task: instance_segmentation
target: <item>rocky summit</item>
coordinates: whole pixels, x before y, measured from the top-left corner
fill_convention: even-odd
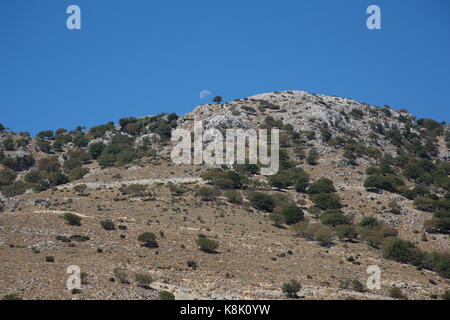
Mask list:
[[[185,115],[163,114],[137,118],[132,116],[90,128],[44,130],[32,138],[28,132],[13,133],[0,124],[0,297],[7,299],[368,299],[448,299],[450,295],[450,126],[430,119],[417,119],[406,110],[387,106],[375,106],[345,98],[295,91],[286,91],[261,94],[228,102],[200,105]],[[279,129],[279,171],[273,175],[261,175],[261,164],[208,165],[204,164],[175,164],[171,158],[173,131],[178,128],[192,132],[195,122],[201,120],[205,129]]]

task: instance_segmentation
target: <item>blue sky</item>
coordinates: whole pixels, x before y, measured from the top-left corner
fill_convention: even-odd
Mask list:
[[[199,104],[209,102],[212,97],[200,99],[201,90],[207,90],[228,100],[270,91],[299,90],[346,97],[380,106],[387,104],[395,108],[406,108],[419,118],[426,117],[450,121],[450,0],[398,0],[394,1],[334,0],[271,0],[209,1],[136,0],[101,1],[97,0],[1,0],[0,5],[0,122],[15,131],[28,131],[34,134],[42,129],[73,128],[79,125],[89,127],[127,116],[140,116],[165,112],[186,113]],[[81,7],[82,30],[66,29],[66,9],[71,3]],[[382,30],[366,29],[366,9],[371,3],[380,6]]]

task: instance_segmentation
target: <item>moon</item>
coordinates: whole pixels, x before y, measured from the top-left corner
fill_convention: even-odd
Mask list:
[[[211,94],[211,91],[204,89],[206,90],[202,90],[200,93],[200,99],[203,99],[208,97],[211,96],[212,92]]]

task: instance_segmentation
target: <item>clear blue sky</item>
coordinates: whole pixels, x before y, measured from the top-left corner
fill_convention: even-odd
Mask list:
[[[228,100],[270,91],[299,90],[346,97],[380,106],[387,104],[395,108],[406,108],[418,117],[429,117],[441,121],[450,119],[450,1],[446,0],[344,0],[291,0],[238,0],[217,1],[125,0],[108,1],[92,0],[0,0],[0,122],[15,131],[28,131],[33,134],[42,129],[73,128],[80,124],[89,127],[127,116],[140,116],[165,112],[186,113],[199,104],[209,102],[211,98],[200,99],[199,94],[205,89]],[[81,7],[82,31],[66,29],[66,9],[71,3]],[[366,9],[372,3],[381,7],[382,29],[373,31],[366,29]]]

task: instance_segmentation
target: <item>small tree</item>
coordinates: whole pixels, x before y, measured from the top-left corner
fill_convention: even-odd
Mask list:
[[[275,213],[271,213],[269,216],[270,220],[272,220],[273,221],[275,226],[279,227],[284,221],[283,216],[279,215],[281,214]]]
[[[222,101],[222,97],[220,96],[216,96],[213,98],[213,102],[218,103],[216,104],[220,104]]]
[[[352,241],[356,238],[358,234],[354,227],[350,225],[343,225],[338,228],[337,233],[339,239],[346,241]]]
[[[238,204],[242,203],[242,199],[243,200],[241,195],[240,192],[233,190],[226,190],[224,194],[226,198],[227,198],[229,202],[236,204]]]
[[[301,289],[301,285],[298,281],[294,280],[292,280],[289,282],[283,283],[282,288],[282,292],[285,293],[288,298],[296,298],[297,296],[297,292]]]
[[[102,153],[105,147],[105,145],[101,142],[96,142],[98,143],[94,143],[89,146],[89,152],[91,155],[93,159],[97,159]]]
[[[305,159],[308,164],[313,166],[317,164],[317,157],[315,153],[311,152],[310,152],[306,158],[307,159]]]
[[[49,139],[53,138],[53,136],[54,134],[52,130],[44,130],[46,131],[42,131],[37,134],[37,137],[41,139],[47,138]]]
[[[334,193],[319,193],[321,194],[316,194],[312,196],[312,200],[316,206],[323,210],[330,209],[338,209],[342,206],[338,195]]]
[[[283,217],[285,222],[289,225],[296,223],[304,219],[304,214],[302,209],[298,207],[294,204],[289,204],[282,207],[281,214]]]
[[[321,178],[316,181],[310,185],[307,191],[308,194],[331,193],[336,191],[334,187],[333,182],[329,179],[325,178]]]
[[[5,150],[10,151],[14,150],[15,148],[15,143],[12,137],[9,137],[3,141],[3,145],[5,149]]]
[[[148,248],[157,248],[159,247],[158,243],[156,239],[156,235],[154,233],[148,232],[144,232],[138,236],[138,241],[143,242],[143,246],[144,246]]]
[[[272,212],[275,206],[274,198],[270,195],[259,192],[255,192],[251,194],[250,199],[251,202],[254,207],[258,209],[267,211],[268,212]]]

